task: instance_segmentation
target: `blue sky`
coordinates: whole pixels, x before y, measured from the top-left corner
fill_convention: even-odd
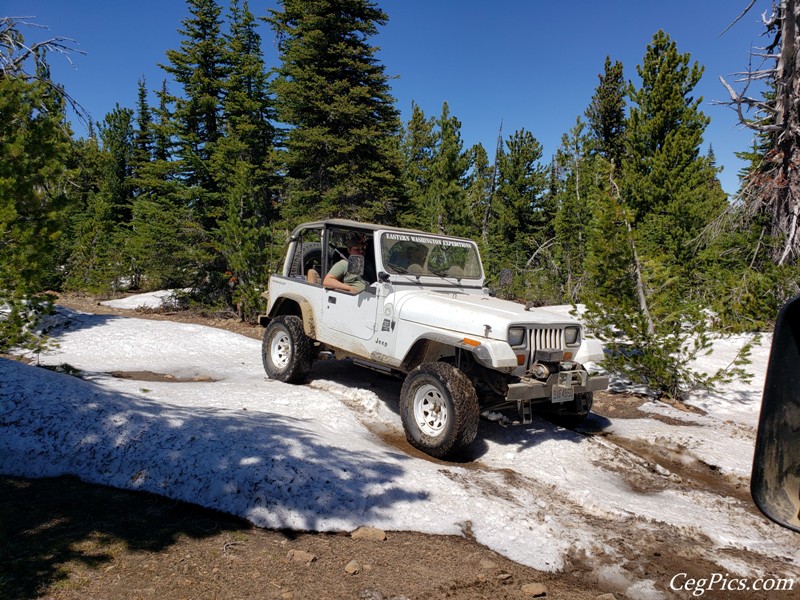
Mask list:
[[[735,73],[748,68],[750,46],[763,45],[760,12],[768,8],[767,0],[761,0],[747,16],[721,37],[722,31],[743,11],[749,0],[574,0],[568,3],[531,0],[377,0],[390,19],[372,43],[381,47],[380,57],[392,79],[393,93],[404,121],[409,117],[413,100],[430,116],[439,116],[444,101],[461,123],[465,147],[481,142],[492,157],[501,120],[505,139],[518,129],[528,129],[543,145],[545,163],[556,152],[562,137],[585,110],[598,83],[606,55],[623,63],[626,79],[637,81],[636,71],[655,32],[663,28],[677,43],[678,49],[705,67],[705,73],[695,92],[704,98],[702,109],[712,119],[704,140],[712,145],[719,165],[726,167],[720,177],[726,191],[733,193],[738,186],[736,174],[742,164],[733,154],[748,147],[753,135],[739,126],[732,109],[712,103],[728,97],[718,78],[721,74],[731,83]],[[188,12],[182,0],[137,0],[133,2],[110,2],[106,0],[0,0],[0,15],[35,17],[36,23],[50,27],[49,34],[73,38],[86,56],[73,55],[74,66],[57,56],[52,56],[53,75],[99,122],[116,104],[134,108],[138,78],[145,75],[150,89],[157,89],[166,75],[157,65],[165,62],[165,50],[179,47],[178,29]],[[273,33],[264,25],[261,30],[266,64],[277,64]],[[259,17],[278,4],[276,0],[250,0],[250,10]],[[44,32],[29,30],[29,40],[39,39]]]

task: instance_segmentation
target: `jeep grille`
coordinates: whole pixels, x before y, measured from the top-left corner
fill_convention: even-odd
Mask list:
[[[540,329],[531,329],[530,334],[531,346],[530,350],[531,357],[538,349],[563,349],[563,330],[560,328],[544,328]]]
[[[537,350],[552,349],[560,350],[564,348],[564,336],[562,328],[538,328],[529,330],[529,347],[528,362],[524,367],[520,369],[520,373],[528,371],[532,366]]]

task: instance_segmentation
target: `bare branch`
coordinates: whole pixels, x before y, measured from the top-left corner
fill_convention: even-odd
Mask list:
[[[540,251],[544,250],[549,246],[556,241],[556,237],[550,239],[539,245],[539,246],[528,260],[525,265],[525,269],[529,269],[533,263]]]
[[[62,55],[74,67],[70,54],[75,53],[85,56],[86,52],[74,47],[77,42],[73,39],[57,36],[29,45],[25,44],[24,39],[19,30],[19,26],[31,27],[48,30],[50,28],[26,21],[31,17],[1,17],[0,22],[0,70],[4,76],[15,76],[23,72],[24,63],[32,58],[39,65],[43,64],[47,52],[53,52]]]
[[[747,14],[754,5],[756,0],[751,0],[751,2],[737,18],[720,33],[718,37],[720,37],[726,33],[729,30],[739,21]]]
[[[798,231],[798,213],[800,210],[797,203],[795,203],[792,212],[792,216],[789,231],[784,248],[777,263],[780,267],[793,252],[796,245],[795,241]]]
[[[0,17],[0,77],[15,77],[28,82],[37,82],[46,86],[51,91],[66,102],[82,122],[87,123],[91,120],[89,113],[70,95],[65,90],[45,76],[40,76],[40,68],[46,72],[46,59],[47,53],[61,54],[74,69],[75,67],[71,54],[86,55],[86,52],[75,47],[76,41],[70,38],[56,36],[31,44],[26,44],[20,30],[20,26],[45,30],[50,28],[28,21],[33,17]],[[28,61],[33,61],[34,65],[31,74],[24,69]]]

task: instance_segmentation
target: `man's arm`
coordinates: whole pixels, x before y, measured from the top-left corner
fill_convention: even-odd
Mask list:
[[[355,293],[355,289],[351,286],[341,281],[341,280],[346,272],[347,266],[346,261],[340,261],[334,265],[326,275],[323,281],[323,288],[335,290],[344,291],[350,293]]]

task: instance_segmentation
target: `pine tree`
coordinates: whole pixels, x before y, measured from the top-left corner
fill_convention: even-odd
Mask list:
[[[637,276],[637,263],[634,255],[635,243],[632,244],[631,216],[618,191],[616,172],[612,163],[601,157],[593,165],[595,189],[590,204],[592,213],[587,232],[587,253],[585,263],[586,285],[581,296],[581,301],[619,315],[624,319],[626,315],[643,314],[647,309],[641,304],[638,292],[640,282]]]
[[[100,147],[93,139],[84,148],[83,159],[96,170],[97,183],[86,190],[85,205],[82,211],[74,216],[73,249],[69,262],[68,287],[96,292],[104,292],[119,288],[123,281],[129,282],[132,274],[131,262],[125,251],[126,232],[131,228],[133,204],[133,190],[131,184],[133,150],[133,111],[117,106],[99,126]]]
[[[271,11],[269,22],[277,33],[281,63],[272,84],[279,120],[291,126],[287,136],[285,159],[287,184],[283,214],[289,221],[326,216],[350,217],[392,223],[403,210],[398,133],[400,122],[384,69],[375,56],[377,48],[368,44],[368,39],[377,33],[377,26],[387,23],[387,15],[369,0],[320,0],[312,3],[301,0],[283,0],[281,11]]]
[[[527,130],[519,130],[507,139],[505,151],[497,157],[498,165],[498,183],[496,196],[493,202],[489,230],[489,244],[490,252],[486,262],[490,273],[498,273],[502,268],[511,267],[524,276],[517,280],[517,291],[527,299],[532,299],[532,294],[537,294],[535,282],[528,276],[541,248],[550,243],[553,237],[552,221],[556,207],[547,201],[548,169],[540,165],[542,146]]]
[[[611,59],[607,56],[605,61],[604,72],[598,76],[600,82],[585,114],[596,143],[597,151],[607,160],[611,162],[619,169],[624,153],[624,138],[626,122],[625,110],[626,106],[626,86],[623,76],[623,65],[618,61],[611,63]]]
[[[465,230],[460,234],[466,237],[484,242],[484,232],[483,223],[486,215],[491,213],[490,201],[493,192],[495,171],[494,165],[490,161],[486,149],[480,143],[473,146],[469,151],[468,161],[472,166],[467,185],[467,191],[468,209],[466,217]]]
[[[424,111],[418,104],[412,101],[412,113],[409,121],[402,131],[401,150],[403,161],[403,178],[405,189],[405,194],[408,199],[408,206],[398,219],[399,223],[406,227],[423,228],[424,217],[416,208],[423,205],[428,197],[433,177],[432,168],[433,158],[437,141],[437,135],[435,131],[436,123],[434,118],[426,118]]]
[[[63,226],[61,216],[67,197],[67,161],[72,153],[71,132],[65,117],[65,92],[51,80],[43,45],[26,42],[14,19],[4,18],[0,20],[1,39],[15,43],[0,43],[0,194],[0,304],[6,308],[0,322],[0,353],[16,346],[41,349],[42,341],[33,334],[30,328],[49,304],[42,292],[55,283],[53,258]]]
[[[278,217],[275,192],[278,186],[274,163],[275,129],[272,123],[274,110],[267,92],[267,76],[260,47],[261,39],[255,29],[255,20],[246,3],[241,6],[235,0],[230,6],[230,34],[226,39],[226,61],[229,66],[229,76],[225,83],[222,115],[225,134],[217,145],[214,158],[215,169],[224,183],[222,194],[225,201],[225,212],[215,233],[217,246],[226,263],[227,287],[231,294],[230,302],[237,306],[242,318],[254,318],[260,306],[259,295],[266,285],[271,225]]]
[[[469,226],[467,208],[467,196],[468,174],[470,167],[468,154],[464,152],[460,133],[461,123],[456,117],[451,115],[448,104],[444,102],[440,118],[436,121],[437,129],[437,139],[430,165],[431,180],[426,193],[422,198],[422,203],[417,205],[416,212],[421,215],[423,228],[434,232],[455,235],[465,235]]]
[[[738,365],[746,361],[749,348],[745,348],[734,368],[707,375],[692,370],[692,360],[710,349],[710,323],[703,309],[702,262],[696,240],[703,229],[722,211],[726,199],[719,186],[714,184],[717,171],[707,156],[700,156],[702,136],[709,119],[698,109],[701,101],[690,96],[703,71],[697,63],[690,65],[690,55],[678,53],[676,45],[660,30],[648,47],[640,67],[641,88],[628,87],[632,103],[625,136],[625,152],[619,174],[613,161],[604,161],[609,180],[604,194],[599,195],[587,266],[594,279],[592,293],[587,295],[585,320],[609,350],[603,365],[610,371],[647,386],[656,394],[679,398],[694,388],[712,388],[716,383],[744,376]]]
[[[426,118],[424,112],[416,103],[412,103],[412,116],[403,131],[401,147],[404,159],[404,170],[409,209],[400,219],[403,225],[420,229],[460,236],[477,238],[481,236],[480,227],[491,187],[492,170],[483,146],[477,145],[465,151],[461,137],[461,122],[450,112],[449,105],[444,102],[439,118]]]
[[[161,87],[158,92],[159,104],[158,108],[154,112],[154,116],[158,119],[150,124],[152,128],[153,146],[153,158],[157,161],[166,161],[170,159],[174,153],[175,149],[175,145],[173,141],[175,127],[172,122],[172,117],[169,106],[171,95],[168,90],[167,83],[164,79]]]
[[[233,0],[230,7],[230,34],[225,37],[225,62],[228,66],[228,76],[224,83],[222,105],[223,141],[231,143],[214,157],[220,164],[216,168],[223,171],[231,161],[245,161],[260,168],[267,175],[274,176],[269,167],[277,134],[273,123],[275,112],[267,90],[267,76],[261,49],[261,38],[255,27],[255,19],[246,1],[241,7],[237,0]]]
[[[691,94],[704,70],[696,63],[690,65],[690,55],[678,53],[676,44],[662,31],[658,31],[648,46],[642,65],[636,68],[642,80],[640,89],[629,89],[632,102],[626,139],[627,156],[624,161],[622,192],[625,203],[632,211],[632,224],[643,258],[647,262],[651,289],[661,297],[654,303],[668,309],[672,303],[670,299],[688,297],[696,289],[694,276],[697,247],[693,242],[708,224],[722,212],[726,204],[725,194],[718,188],[710,188],[708,182],[716,178],[715,169],[706,157],[700,155],[703,134],[709,120],[699,108],[702,98],[694,98]]]
[[[221,29],[221,9],[215,0],[186,0],[190,15],[182,21],[184,28],[178,31],[183,36],[179,50],[167,50],[168,64],[161,66],[181,88],[182,94],[170,97],[169,101],[174,107],[172,118],[175,136],[179,144],[178,153],[180,173],[187,186],[193,188],[191,205],[206,230],[213,230],[222,213],[222,203],[219,193],[219,180],[216,173],[210,168],[216,145],[222,134],[221,111],[224,83],[227,73],[224,44]]]
[[[196,188],[187,187],[181,172],[181,160],[173,160],[177,153],[178,143],[175,137],[176,127],[171,114],[169,103],[172,97],[164,80],[158,93],[159,106],[150,110],[151,118],[142,120],[141,103],[137,115],[137,124],[145,124],[149,131],[135,130],[134,140],[150,139],[152,143],[152,160],[134,163],[132,186],[136,192],[132,213],[132,223],[125,240],[125,252],[130,259],[133,276],[132,285],[155,289],[193,286],[202,278],[213,258],[210,235],[201,225],[193,201]],[[138,156],[134,148],[134,157]]]
[[[597,196],[598,176],[595,166],[596,162],[590,154],[591,140],[585,130],[587,125],[578,118],[575,125],[568,134],[564,134],[556,159],[558,183],[556,197],[558,209],[554,221],[555,244],[552,252],[563,291],[563,299],[574,304],[580,297],[585,281],[585,266],[587,253],[588,235],[592,219],[592,203]]]
[[[154,158],[154,145],[152,120],[153,112],[148,103],[146,81],[143,76],[138,82],[137,95],[137,102],[135,116],[135,127],[132,156],[131,157],[132,179],[135,180],[139,178],[141,170],[147,166]],[[134,191],[134,196],[138,195],[139,191]]]
[[[625,118],[626,92],[632,88],[622,80],[623,66],[618,62],[613,63],[607,56],[604,70],[586,113],[590,127],[591,135],[587,149],[593,157],[593,185],[596,191],[590,203],[592,214],[587,231],[586,280],[587,286],[581,297],[596,313],[608,311],[612,316],[640,313],[648,331],[652,333],[654,327],[642,278],[641,262],[632,224],[633,214],[621,193],[623,166],[629,158],[627,151],[627,132],[628,122]]]
[[[112,207],[113,213],[112,218],[115,223],[126,226],[130,224],[133,196],[131,181],[133,174],[133,166],[135,146],[133,122],[134,112],[130,109],[121,107],[117,104],[115,108],[105,118],[99,129],[99,133],[103,149],[107,156],[107,174],[104,180]]]

